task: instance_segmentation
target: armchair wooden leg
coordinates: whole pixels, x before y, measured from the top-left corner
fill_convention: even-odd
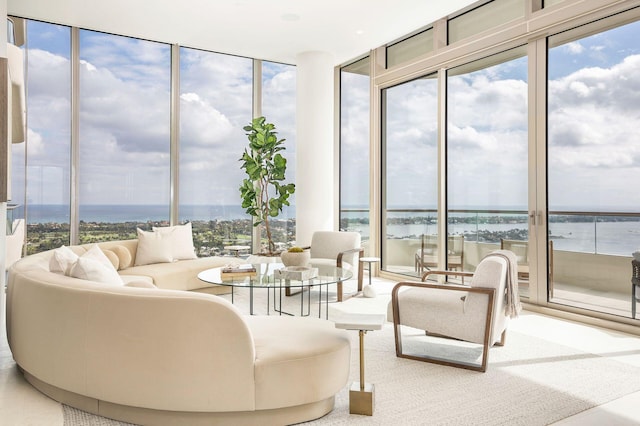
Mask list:
[[[495,344],[497,345],[495,346],[504,346],[506,342],[506,336],[507,330],[505,329],[501,335],[501,338],[499,342]]]

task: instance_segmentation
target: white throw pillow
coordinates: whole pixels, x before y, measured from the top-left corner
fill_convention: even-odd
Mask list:
[[[87,258],[95,260],[103,264],[104,266],[109,267],[117,271],[117,270],[111,261],[108,257],[97,244],[93,244],[85,253],[80,256],[82,258]]]
[[[70,271],[70,276],[77,278],[108,284],[119,285],[125,285],[117,272],[109,262],[109,267],[99,260],[97,260],[91,256],[85,256],[83,255],[75,262]]]
[[[172,254],[173,260],[178,260],[193,259],[197,258],[193,242],[192,229],[192,225],[190,222],[183,225],[179,225],[166,227],[152,227],[153,231],[161,233],[166,237],[170,239],[172,248]]]
[[[68,247],[63,245],[59,248],[54,250],[51,258],[49,264],[49,269],[51,272],[65,274],[63,275],[68,275],[72,265],[78,260],[79,256],[75,253]]]
[[[137,227],[138,242],[134,266],[138,266],[157,263],[173,262],[173,251],[171,238],[167,237],[164,233],[143,231]]]

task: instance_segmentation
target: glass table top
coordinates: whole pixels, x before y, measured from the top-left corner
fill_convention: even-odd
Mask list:
[[[255,263],[241,265],[245,268],[254,268],[255,270],[251,272],[244,271],[227,273],[223,272],[224,267],[219,267],[206,270],[199,273],[198,278],[203,281],[211,284],[226,285],[237,287],[270,288],[293,287],[301,287],[330,284],[350,279],[353,275],[351,271],[347,269],[325,264],[310,264],[311,274],[308,278],[306,276],[301,278],[301,273],[310,274],[307,272],[299,271],[294,268],[286,268],[295,272],[291,274],[284,274],[280,272],[286,269],[282,263]]]

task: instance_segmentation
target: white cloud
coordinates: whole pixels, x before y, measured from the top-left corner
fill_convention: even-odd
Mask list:
[[[570,54],[574,55],[578,55],[584,52],[584,48],[580,43],[580,42],[575,41],[573,42],[567,43],[564,47]]]
[[[32,129],[28,129],[27,133],[27,137],[29,145],[29,159],[35,159],[42,158],[45,151],[45,147],[43,145],[43,140],[42,136],[38,133],[33,131]]]

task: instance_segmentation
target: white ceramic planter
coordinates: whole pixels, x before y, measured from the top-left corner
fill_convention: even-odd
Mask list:
[[[308,266],[310,259],[310,251],[304,251],[302,252],[284,252],[280,255],[282,262],[285,266]]]

